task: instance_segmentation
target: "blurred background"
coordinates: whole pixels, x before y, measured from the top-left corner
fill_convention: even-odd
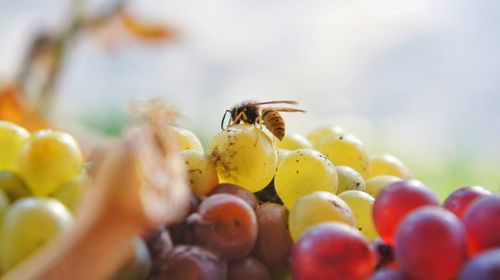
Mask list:
[[[454,188],[469,184],[482,185],[496,191],[500,191],[500,78],[500,35],[498,31],[500,2],[492,0],[478,1],[453,0],[375,1],[263,1],[219,0],[215,1],[149,0],[134,1],[0,0],[0,86],[19,92],[52,123],[83,138],[94,139],[115,135],[128,123],[127,104],[132,99],[162,97],[182,113],[179,125],[195,132],[206,146],[220,127],[220,121],[225,110],[244,100],[296,100],[307,113],[283,113],[289,131],[305,135],[315,127],[327,124],[337,125],[361,138],[370,153],[390,153],[403,160],[410,168],[414,176],[435,189],[442,198]]]

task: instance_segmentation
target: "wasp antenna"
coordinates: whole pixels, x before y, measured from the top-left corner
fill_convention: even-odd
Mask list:
[[[226,110],[223,116],[221,123],[221,129],[224,130],[224,123],[226,116],[228,112],[231,114],[231,111],[230,110]],[[229,124],[228,125],[229,127]]]

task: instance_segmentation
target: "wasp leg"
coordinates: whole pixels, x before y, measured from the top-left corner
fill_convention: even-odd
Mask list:
[[[247,117],[245,113],[246,112],[240,112],[228,127],[230,127],[237,124],[243,119],[243,120],[247,119]]]

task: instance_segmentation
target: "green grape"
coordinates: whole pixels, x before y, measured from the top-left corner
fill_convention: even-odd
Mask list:
[[[47,198],[36,198],[24,198],[17,201],[9,208],[5,214],[1,235],[0,259],[3,272],[6,271],[14,266],[26,258],[51,241],[55,237],[60,234],[68,231],[72,224],[73,219],[71,213],[58,200]]]
[[[338,176],[338,185],[337,194],[341,193],[348,190],[358,190],[365,191],[365,182],[362,176],[357,172],[351,168],[347,166],[335,166]]]
[[[381,190],[387,186],[391,184],[396,182],[401,181],[401,178],[393,176],[377,176],[371,178],[367,180],[365,184],[366,188],[365,191],[373,197],[376,198]]]
[[[13,172],[6,170],[2,170],[0,173],[0,189],[2,189],[8,197],[11,202],[13,202],[20,198],[25,197],[31,195],[31,193],[29,189],[24,182],[18,175]]]
[[[296,149],[307,148],[312,148],[312,145],[308,139],[303,136],[299,134],[289,133],[287,133],[284,138],[276,143],[279,149],[296,150]]]
[[[353,135],[343,135],[339,136],[331,136],[320,143],[316,148],[320,152],[326,156],[336,165],[342,165],[351,167],[360,174],[363,178],[367,178],[369,170],[369,157],[363,144]]]
[[[231,127],[218,133],[212,140],[209,153],[211,161],[216,168],[220,183],[228,183],[238,185],[252,192],[256,192],[262,189],[268,185],[274,177],[278,160],[278,152],[273,142],[264,132],[254,125],[246,124],[238,124]]]
[[[370,165],[369,176],[370,178],[383,175],[395,176],[404,179],[411,179],[410,169],[399,159],[389,154],[382,154],[380,155],[372,155],[370,158]]]
[[[203,146],[202,145],[200,141],[194,133],[186,129],[177,127],[172,127],[172,129],[176,135],[176,139],[179,145],[179,150],[187,150],[191,149],[198,150],[202,152],[204,152]]]
[[[119,272],[114,275],[112,279],[115,280],[143,280],[148,279],[148,276],[152,267],[152,259],[144,241],[138,237],[133,239],[134,254],[125,266],[121,268]]]
[[[282,161],[278,167],[274,181],[275,188],[278,195],[289,210],[299,198],[307,194],[317,191],[326,191],[336,194],[338,183],[337,173],[333,164],[325,156],[314,150],[310,149],[299,149],[289,153]]]
[[[372,214],[372,210],[373,204],[375,199],[371,196],[365,192],[357,190],[350,190],[343,192],[338,195],[350,208],[353,212],[355,217],[356,223],[356,227],[370,240],[375,239],[378,235],[375,227],[373,221]]]
[[[355,225],[355,218],[353,212],[343,200],[334,194],[327,192],[319,191],[303,196],[298,200],[290,211],[289,218],[289,229],[293,240],[297,241],[306,230],[315,225],[320,223],[332,221],[341,222],[354,227]]]
[[[188,181],[190,186],[193,193],[199,197],[203,197],[207,196],[210,191],[218,184],[218,180],[217,173],[215,168],[210,161],[207,155],[205,155],[202,151],[192,149],[183,151],[180,154],[186,166]]]
[[[62,132],[50,130],[42,130],[33,134],[22,150],[18,158],[18,165],[19,175],[23,178],[34,195],[47,195],[53,192],[63,183],[78,175],[82,170],[82,155],[76,140],[69,134]]]
[[[318,127],[311,131],[307,136],[307,138],[313,146],[314,147],[316,148],[323,140],[328,138],[332,136],[338,136],[346,134],[342,128],[337,126],[327,125],[328,126],[324,126]]]
[[[83,171],[80,175],[64,183],[53,193],[50,196],[58,200],[66,206],[71,212],[75,213],[76,210],[86,186],[89,179],[87,173]]]
[[[28,138],[29,138],[30,134],[27,130],[22,127],[10,122],[0,120],[0,150],[1,148],[0,157],[0,170],[15,170],[15,164],[18,156]]]

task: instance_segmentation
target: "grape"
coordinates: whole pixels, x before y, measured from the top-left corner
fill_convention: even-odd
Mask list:
[[[255,258],[251,257],[246,257],[246,258],[229,263],[228,272],[228,280],[267,280],[271,278],[268,270],[262,262]]]
[[[427,205],[439,205],[438,199],[429,188],[419,181],[415,180],[407,180],[394,183],[384,188],[375,200],[373,208],[373,220],[378,233],[386,243],[393,244],[395,231],[401,220],[411,211],[419,207]]]
[[[23,198],[13,203],[11,207],[5,213],[1,236],[1,241],[2,247],[0,251],[0,258],[3,271],[8,270],[43,246],[49,243],[55,236],[68,231],[72,224],[72,216],[68,210],[58,200],[47,198]]]
[[[87,183],[89,179],[84,171],[80,175],[74,178],[69,181],[64,183],[53,193],[50,196],[58,200],[63,203],[66,207],[74,213],[76,211],[83,193],[85,189]]]
[[[344,223],[351,226],[355,226],[355,220],[353,212],[345,202],[334,194],[326,192],[313,192],[311,194],[301,197],[290,211],[289,218],[289,229],[293,240],[297,241],[306,230],[315,225],[323,222],[334,221]]]
[[[191,149],[183,151],[180,154],[186,166],[188,181],[190,186],[193,193],[199,197],[204,197],[216,186],[218,182],[217,173],[214,167],[207,156],[202,152],[198,150]]]
[[[249,204],[252,208],[252,209],[256,209],[258,205],[258,201],[256,195],[238,186],[231,184],[219,184],[211,191],[210,195],[221,193],[224,193],[234,195],[242,199]]]
[[[411,177],[410,171],[408,167],[400,160],[394,156],[389,154],[381,154],[379,155],[372,155],[370,158],[370,163],[369,176],[370,178],[378,176],[393,176],[398,177],[402,179],[410,179]]]
[[[201,247],[181,245],[175,247],[167,260],[163,264],[158,274],[154,277],[150,277],[151,280],[161,280],[165,279],[174,280],[194,280],[196,279],[211,280],[227,279],[227,264],[219,259],[215,254]]]
[[[474,255],[484,250],[495,247],[500,247],[500,196],[487,196],[476,200],[465,211],[463,220],[467,231],[468,241],[468,250],[470,255]]]
[[[490,249],[482,252],[478,254],[468,261],[464,266],[462,270],[456,280],[468,280],[472,279],[483,280],[496,280],[500,279],[500,247],[495,249]]]
[[[1,229],[3,222],[4,215],[9,206],[9,200],[6,194],[0,189],[0,229]],[[0,248],[1,250],[1,246]]]
[[[351,167],[360,174],[364,178],[368,177],[370,163],[368,154],[363,144],[353,135],[342,135],[338,136],[331,136],[320,143],[316,148],[319,152],[323,154],[336,165],[342,165]]]
[[[271,272],[276,272],[278,273],[286,271],[288,267],[288,261],[290,256],[293,243],[288,227],[288,210],[279,204],[273,203],[266,203],[259,206],[256,210],[256,214],[258,225],[258,229],[257,240],[254,249],[253,254],[267,266]]]
[[[464,212],[471,203],[477,199],[482,197],[491,195],[490,191],[482,187],[478,186],[467,186],[458,189],[452,192],[446,199],[443,204],[443,207],[455,214],[458,218],[463,219]]]
[[[370,240],[375,239],[378,235],[373,222],[372,213],[373,204],[375,199],[367,193],[361,191],[353,190],[349,190],[351,191],[346,191],[339,194],[338,197],[342,199],[349,207],[352,211],[354,215],[357,228]]]
[[[145,243],[147,247],[152,262],[151,277],[156,277],[160,273],[159,269],[161,268],[163,262],[165,262],[173,248],[173,243],[169,233],[165,228],[161,227],[149,233],[145,239]]]
[[[423,279],[452,279],[459,271],[462,266],[465,262],[467,256],[466,249],[466,236],[465,229],[461,221],[454,215],[450,212],[440,207],[434,206],[427,206],[415,210],[407,215],[407,217],[403,219],[396,232],[394,245],[396,258],[405,272],[412,278],[416,280]]]
[[[16,161],[18,156],[22,149],[30,134],[27,130],[22,127],[10,122],[0,120],[0,145],[1,149],[0,158],[0,170],[11,170],[11,171],[16,169]]]
[[[284,138],[276,143],[278,148],[280,149],[293,150],[304,148],[312,148],[312,144],[310,143],[308,139],[299,134],[289,133],[287,133]]]
[[[20,198],[25,197],[30,195],[30,191],[24,182],[19,176],[12,172],[7,170],[0,170],[0,189],[2,189],[8,197],[12,203]]]
[[[134,252],[132,258],[127,262],[125,266],[121,268],[119,272],[114,275],[112,279],[115,280],[143,280],[147,279],[152,267],[152,260],[147,248],[143,240],[139,238],[135,238],[133,241],[133,246]]]
[[[206,198],[200,205],[197,213],[192,214],[188,219],[188,223],[193,227],[195,239],[197,243],[217,253],[222,259],[229,260],[233,260],[247,256],[251,251],[255,243],[257,235],[257,222],[255,214],[252,208],[243,200],[233,195],[225,194],[215,194]]]
[[[368,279],[369,280],[411,280],[405,273],[399,270],[391,269],[382,269],[371,275]]]
[[[366,188],[365,187],[365,191],[375,198],[376,198],[382,189],[391,184],[399,181],[403,181],[399,178],[394,176],[386,176],[382,175],[384,176],[379,176],[373,177],[367,180],[365,184]]]
[[[376,253],[377,259],[377,269],[384,268],[384,267],[393,268],[398,268],[399,266],[396,261],[394,255],[394,250],[393,246],[387,244],[380,238],[375,238],[370,244],[370,245]]]
[[[177,127],[171,127],[175,134],[177,142],[178,142],[179,146],[179,150],[183,151],[186,150],[191,150],[189,149],[197,150],[203,153],[203,147],[200,141],[195,134],[188,130],[183,128]]]
[[[324,279],[366,279],[374,269],[376,260],[375,254],[364,237],[360,232],[353,228],[344,224],[333,222],[318,224],[305,232],[295,245],[293,249],[291,260],[292,273],[294,279],[315,279],[319,280]]]
[[[329,126],[323,126],[316,128],[310,132],[307,136],[308,139],[314,147],[317,147],[319,143],[328,138],[332,136],[338,136],[346,134],[341,127],[327,125]]]
[[[274,181],[276,191],[286,207],[290,209],[299,198],[307,194],[317,191],[325,191],[333,193],[337,192],[338,180],[336,170],[332,163],[324,156],[318,152],[311,149],[300,149],[290,152],[283,160],[278,167]]]
[[[256,192],[266,187],[273,178],[275,174],[278,158],[277,150],[272,141],[264,132],[254,125],[244,124],[237,124],[217,134],[213,139],[210,148],[210,158],[216,168],[220,183],[229,183],[238,185],[252,192]]]
[[[63,183],[77,176],[82,170],[82,155],[77,143],[73,137],[66,133],[50,130],[43,130],[33,134],[24,147],[18,158],[18,166],[19,174],[25,181],[33,194],[40,196],[49,194],[53,192]]]
[[[365,183],[363,177],[357,172],[351,168],[347,166],[335,166],[338,176],[338,185],[337,194],[341,193],[348,190],[356,190],[365,191]]]

